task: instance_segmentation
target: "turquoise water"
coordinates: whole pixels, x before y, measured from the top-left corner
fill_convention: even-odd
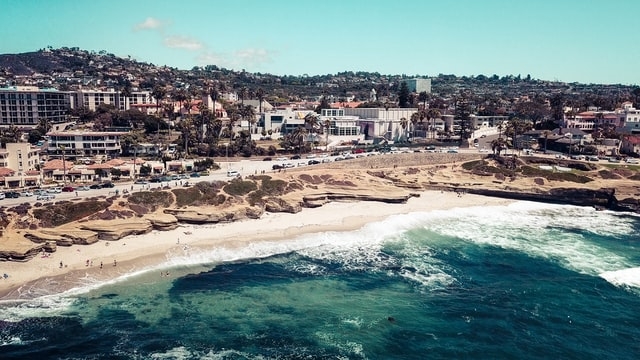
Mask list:
[[[394,216],[350,232],[330,232],[303,236],[286,242],[254,244],[238,251],[195,250],[186,256],[171,258],[163,269],[156,269],[108,284],[64,295],[52,295],[19,304],[6,303],[0,306],[0,358],[83,359],[448,359],[453,358],[512,359],[637,359],[640,355],[640,255],[638,248],[640,222],[637,216],[583,208],[519,202],[508,206],[459,209]],[[170,270],[171,276],[160,277],[159,271]]]

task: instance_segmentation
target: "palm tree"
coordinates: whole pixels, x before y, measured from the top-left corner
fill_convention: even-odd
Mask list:
[[[403,116],[400,120],[400,124],[402,129],[403,129],[403,134],[401,135],[401,139],[405,139],[406,141],[406,129],[408,125],[408,120],[404,117]]]
[[[410,123],[411,121],[413,133],[412,138],[415,138],[416,136],[416,131],[417,123],[419,122],[420,118],[420,116],[418,112],[416,112],[412,114],[410,118]]]
[[[241,100],[241,103],[244,107],[244,100],[248,95],[248,90],[245,86],[241,86],[238,92],[238,96],[239,96]]]
[[[265,93],[265,92],[262,88],[258,88],[255,93],[255,94],[259,101],[259,113],[262,113],[262,103],[264,99]]]
[[[160,144],[159,146],[160,140],[160,112],[159,110],[161,106],[163,100],[166,95],[166,90],[163,86],[157,85],[153,88],[151,93],[152,97],[156,100],[156,114],[158,123],[157,124],[156,143],[159,156],[160,156]]]
[[[302,151],[302,147],[306,138],[308,133],[305,127],[301,126],[298,126],[291,134],[291,139],[293,143],[297,144],[298,152],[299,155]]]
[[[426,113],[427,121],[430,122],[433,120],[433,124],[431,126],[431,131],[435,130],[435,119],[440,118],[442,115],[440,111],[438,109],[434,108],[430,108]]]
[[[309,132],[310,133],[315,135],[319,127],[319,119],[317,113],[313,112],[309,112],[304,116],[306,130],[307,128]]]

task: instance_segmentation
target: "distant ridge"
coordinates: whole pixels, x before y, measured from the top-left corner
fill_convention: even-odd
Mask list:
[[[271,96],[290,100],[325,95],[334,97],[334,102],[352,95],[361,100],[368,99],[372,88],[376,89],[378,96],[384,97],[396,93],[402,81],[406,79],[420,77],[432,79],[432,92],[441,97],[451,97],[467,90],[477,96],[497,96],[507,100],[523,96],[543,96],[549,98],[555,94],[583,94],[587,93],[620,98],[621,94],[630,94],[637,87],[617,84],[611,85],[568,83],[535,79],[528,75],[489,75],[461,76],[442,74],[432,76],[399,74],[393,75],[374,72],[347,71],[335,74],[319,75],[285,76],[229,70],[212,65],[184,70],[118,57],[103,50],[98,52],[65,47],[58,49],[49,48],[18,54],[0,54],[0,86],[21,84],[20,78],[37,76],[51,78],[45,83],[60,89],[68,89],[78,85],[66,83],[58,78],[72,74],[86,82],[81,85],[88,87],[120,87],[132,85],[137,88],[151,90],[156,84],[175,88],[192,86],[203,90],[214,84],[223,84],[227,91],[244,87],[254,91],[259,88]]]

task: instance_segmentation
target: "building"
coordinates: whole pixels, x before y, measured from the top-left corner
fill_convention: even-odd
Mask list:
[[[13,87],[0,88],[0,127],[7,127],[13,125],[23,129],[31,129],[36,127],[42,119],[54,123],[63,122],[67,118],[67,114],[72,105],[69,94],[65,92],[61,92],[55,89],[40,89],[34,86],[11,86]]]
[[[621,111],[621,115],[624,119],[621,131],[625,133],[636,134],[640,134],[640,110],[634,108],[632,103],[628,102],[624,102]]]
[[[284,134],[292,132],[298,127],[305,125],[305,119],[306,115],[313,111],[309,110],[294,110],[291,108],[287,108],[283,110],[276,110],[265,112],[262,118],[257,125],[263,127],[267,132],[271,131],[274,133],[280,133]]]
[[[416,78],[412,79],[405,80],[406,83],[410,92],[420,93],[422,92],[431,93],[431,79],[427,79]]]
[[[128,134],[125,132],[90,132],[68,131],[52,132],[48,133],[47,154],[53,158],[65,158],[69,160],[84,157],[91,157],[114,158],[118,157],[121,152],[121,145],[120,140],[122,136]]]
[[[74,92],[70,92],[71,102],[73,108],[83,107],[88,109],[94,111],[101,105],[110,105],[117,109],[122,111],[129,110],[133,108],[148,108],[155,112],[155,102],[149,91],[143,91],[131,92],[129,96],[126,96],[120,92],[116,92],[113,88],[105,91],[101,90],[80,89]]]
[[[41,179],[39,170],[40,158],[40,153],[41,149],[28,143],[6,143],[6,149],[0,150],[0,168],[10,169],[5,173],[0,180],[0,186],[8,188],[14,188],[26,186],[36,186],[41,183]]]
[[[411,116],[419,110],[415,108],[344,108],[343,110],[345,116],[355,116],[359,118],[358,123],[360,128],[360,132],[366,136],[365,140],[369,140],[375,138],[383,138],[389,141],[397,141],[408,136],[410,123],[403,129],[403,120],[410,121]]]

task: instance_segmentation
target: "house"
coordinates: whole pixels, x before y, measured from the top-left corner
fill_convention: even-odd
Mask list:
[[[640,134],[635,135],[624,135],[620,144],[620,153],[631,155],[635,154],[636,155],[640,155]]]

